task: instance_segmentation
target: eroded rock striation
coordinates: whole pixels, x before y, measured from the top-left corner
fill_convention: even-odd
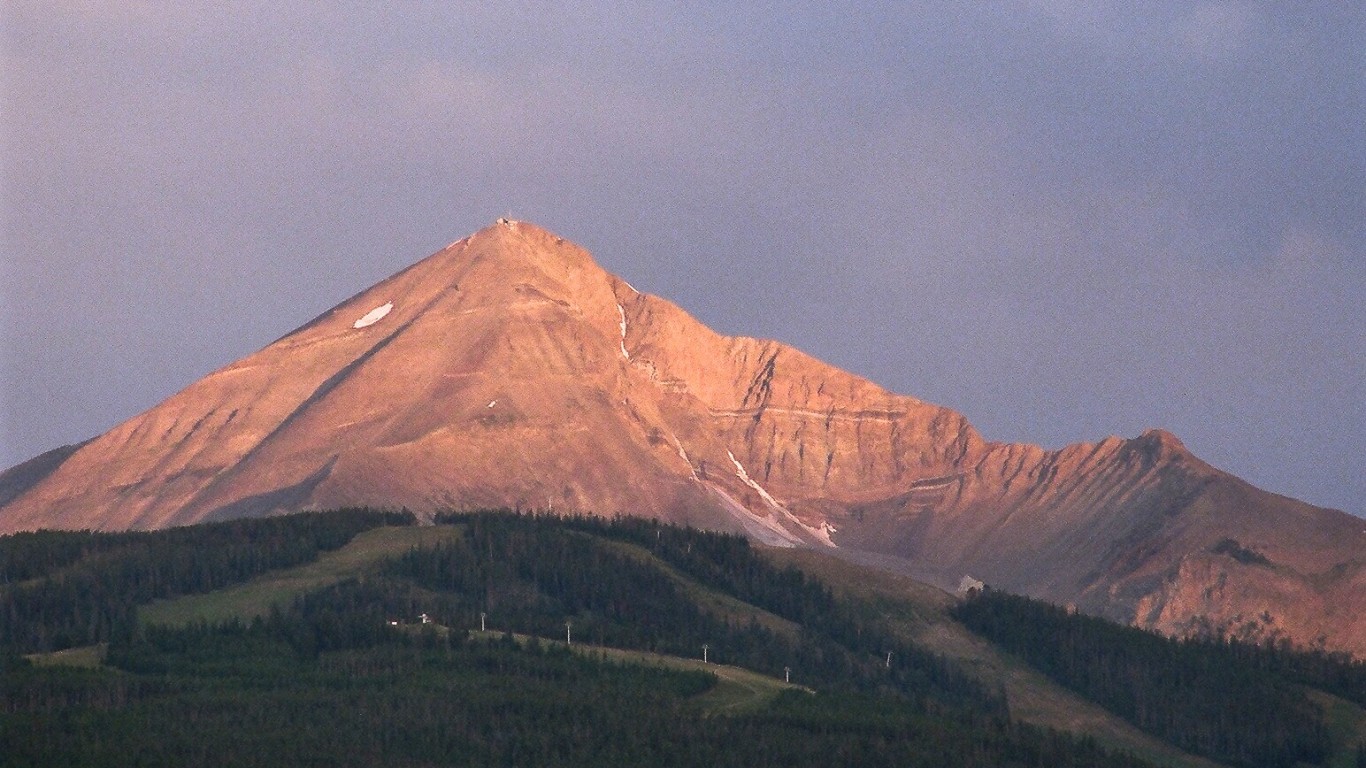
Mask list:
[[[1222,631],[1247,637],[1278,637],[1366,655],[1366,522],[1262,491],[1199,460],[1166,431],[1058,449],[985,441],[960,413],[879,387],[775,341],[720,336],[663,299],[641,293],[599,268],[586,251],[532,224],[500,220],[363,292],[260,351],[207,376],[164,402],[85,444],[51,452],[0,474],[0,533],[35,528],[150,529],[230,518],[359,505],[410,509],[423,516],[448,508],[504,507],[608,515],[639,515],[744,533],[766,544],[831,547],[951,587],[965,576],[1168,632]]]

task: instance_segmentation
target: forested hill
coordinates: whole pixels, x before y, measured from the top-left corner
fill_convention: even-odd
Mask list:
[[[353,509],[135,534],[35,533],[0,538],[0,765],[374,765],[732,765],[1139,766],[1144,759],[1090,738],[1021,724],[998,683],[962,662],[927,651],[898,630],[898,611],[773,560],[744,539],[634,519],[560,518],[481,513],[443,516],[436,527],[419,528],[406,516]],[[957,607],[957,619],[1085,697],[1190,752],[1233,765],[1366,764],[1305,687],[1327,692],[1354,714],[1364,700],[1362,666],[1339,658],[1217,644],[1181,644],[991,593]],[[1171,724],[1198,721],[1196,737]],[[1192,680],[1200,694],[1172,694]]]

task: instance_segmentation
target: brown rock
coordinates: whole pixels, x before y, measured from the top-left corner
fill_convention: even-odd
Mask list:
[[[719,336],[667,301],[641,293],[598,267],[584,250],[528,223],[500,221],[376,285],[267,347],[193,384],[167,401],[81,446],[52,452],[0,475],[0,533],[35,528],[151,529],[228,518],[353,505],[407,508],[426,516],[443,509],[498,506],[608,515],[638,515],[734,531],[774,544],[834,546],[854,557],[896,556],[919,576],[951,588],[965,576],[1176,634],[1213,629],[1254,637],[1280,637],[1366,655],[1366,522],[1261,491],[1196,459],[1171,435],[1162,431],[1051,450],[984,441],[961,414],[888,391],[777,342]]]

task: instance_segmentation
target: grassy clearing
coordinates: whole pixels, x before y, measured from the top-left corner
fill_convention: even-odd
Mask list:
[[[365,572],[385,558],[461,536],[464,530],[458,526],[389,527],[363,532],[346,546],[304,566],[265,574],[249,583],[216,592],[155,602],[139,609],[139,620],[146,624],[181,626],[198,621],[246,620],[268,614],[272,606],[285,606],[299,595]],[[585,645],[572,645],[574,652],[611,661],[709,672],[717,676],[718,684],[695,700],[707,714],[738,714],[762,708],[785,688],[802,688],[746,669],[645,652]],[[700,607],[728,620],[757,623],[779,632],[792,634],[798,630],[797,624],[731,597],[707,589],[641,547],[609,540],[609,544],[629,556],[645,561],[667,573]],[[451,630],[440,625],[408,626],[413,631],[429,630],[443,635]],[[474,637],[501,637],[501,631],[483,633],[473,632]],[[514,635],[519,642],[529,642],[530,636]],[[542,639],[543,643],[554,644],[558,641]]]
[[[617,663],[661,667],[669,669],[707,672],[717,676],[717,685],[692,700],[705,713],[711,715],[733,715],[749,713],[763,708],[783,690],[801,690],[814,694],[811,689],[774,678],[744,668],[704,662],[700,658],[692,659],[640,651],[581,644],[570,645],[571,651],[588,658]],[[491,640],[503,637],[504,633],[495,631],[479,632],[470,632],[473,638]],[[542,645],[564,647],[564,641],[537,638]],[[514,639],[523,646],[531,641],[531,635],[513,634]]]
[[[761,709],[782,691],[787,689],[812,691],[799,685],[791,684],[744,668],[705,662],[700,659],[691,659],[639,651],[589,646],[573,646],[574,650],[586,656],[610,661],[712,673],[718,678],[718,685],[697,697],[694,702],[709,714],[741,714]]]
[[[1330,768],[1356,768],[1356,748],[1358,744],[1366,743],[1366,710],[1354,703],[1321,691],[1311,690],[1309,694],[1310,698],[1323,709],[1325,722],[1338,749],[1325,764]]]
[[[1214,762],[1187,753],[1145,733],[1115,715],[1055,683],[1020,660],[1001,651],[951,618],[947,612],[957,599],[940,589],[898,574],[855,564],[826,553],[810,550],[767,548],[760,550],[778,565],[793,565],[824,581],[843,598],[885,619],[896,633],[928,650],[960,662],[986,684],[1000,687],[1005,693],[1012,716],[1024,722],[1068,732],[1089,735],[1108,748],[1128,751],[1156,764],[1176,768],[1215,768]]]
[[[386,558],[402,554],[413,548],[420,548],[455,539],[464,533],[459,526],[383,527],[363,532],[342,548],[322,555],[317,561],[298,567],[267,573],[245,584],[210,593],[159,601],[139,608],[139,620],[145,624],[181,626],[198,621],[217,622],[235,618],[247,620],[268,614],[272,606],[284,607],[297,597],[309,591],[334,584],[367,571]]]
[[[60,650],[55,652],[26,655],[25,658],[37,666],[62,666],[86,668],[97,668],[102,666],[107,648],[107,644],[100,644]]]
[[[744,626],[752,621],[769,630],[788,637],[795,637],[801,628],[797,623],[789,620],[728,595],[717,592],[700,584],[646,549],[634,544],[602,538],[602,543],[640,562],[646,563],[664,573],[692,600],[703,610],[722,620]]]

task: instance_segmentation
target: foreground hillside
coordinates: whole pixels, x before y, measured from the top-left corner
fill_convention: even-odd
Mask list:
[[[451,245],[361,293],[256,353],[214,372],[158,405],[82,445],[58,449],[0,474],[0,533],[40,528],[147,529],[307,510],[359,506],[412,509],[425,518],[445,509],[500,507],[647,517],[744,534],[765,544],[825,546],[856,559],[877,555],[898,558],[917,578],[950,588],[965,575],[1102,616],[1179,635],[1222,632],[1366,654],[1366,534],[1359,519],[1261,491],[1197,459],[1176,437],[1160,430],[1056,449],[989,442],[960,413],[879,387],[776,341],[718,335],[663,298],[644,294],[599,267],[585,250],[533,224],[504,220]]]
[[[0,749],[6,765],[269,765],[286,763],[452,765],[515,764],[603,765],[1079,765],[1202,764],[1161,740],[1183,739],[1130,717],[1097,692],[1059,678],[1039,659],[1037,680],[1007,682],[982,659],[1017,659],[1003,651],[943,652],[927,636],[959,633],[971,644],[1010,643],[996,631],[973,635],[949,613],[998,605],[984,597],[956,608],[931,587],[886,591],[887,582],[859,587],[847,563],[756,549],[741,538],[634,521],[565,520],[492,514],[456,515],[431,528],[400,525],[402,518],[359,510],[231,523],[145,534],[41,533],[0,538],[0,607],[4,608]],[[1348,721],[1362,699],[1362,669],[1322,656],[1268,656],[1315,661],[1317,667],[1246,663],[1234,654],[1215,659],[1243,670],[1191,702],[1239,702],[1275,720],[1278,729],[1219,722],[1214,740],[1187,747],[1239,765],[1346,764],[1355,760],[1354,730],[1334,729],[1303,691],[1306,681]],[[1057,698],[1061,684],[1072,688],[1082,716],[1102,712],[1096,740],[1012,722],[1049,709],[1016,697]],[[1184,659],[1180,645],[1138,632],[1142,638]],[[1045,605],[1008,603],[1012,611],[1048,611]]]

